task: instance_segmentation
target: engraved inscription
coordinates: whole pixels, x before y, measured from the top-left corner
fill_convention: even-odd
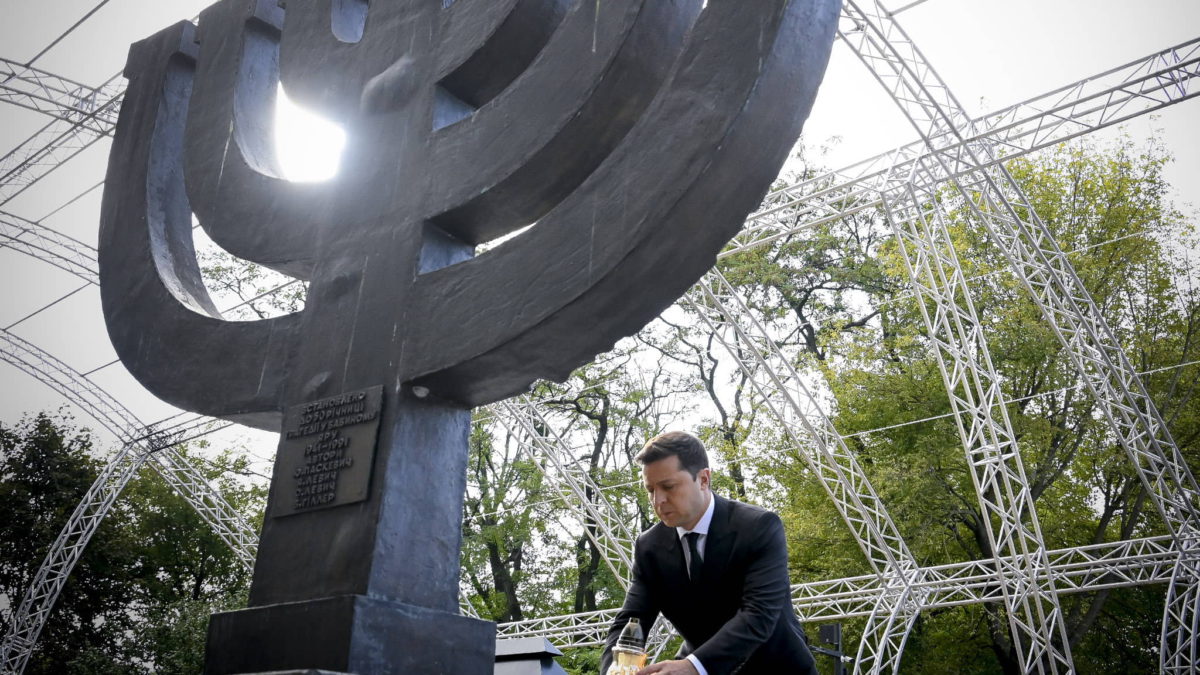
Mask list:
[[[295,496],[295,507],[299,509],[326,504],[335,498],[338,477],[342,470],[352,466],[354,461],[353,456],[347,456],[347,450],[350,445],[350,438],[341,436],[340,431],[321,432],[317,441],[306,446],[304,450],[304,465],[295,469],[294,476],[296,481]]]
[[[271,499],[273,516],[287,515],[313,509],[356,502],[366,499],[378,428],[382,397],[382,387],[373,387],[291,407],[287,412],[277,460],[276,475],[283,480],[273,488]]]

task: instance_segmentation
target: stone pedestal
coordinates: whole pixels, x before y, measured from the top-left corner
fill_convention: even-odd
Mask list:
[[[209,625],[205,672],[215,675],[314,669],[369,675],[395,673],[410,675],[491,675],[495,660],[495,624],[458,614],[459,557],[470,413],[455,406],[417,400],[374,386],[295,406],[287,411],[247,609],[214,615]],[[331,496],[328,500],[310,503],[313,494]],[[320,477],[324,483],[305,480],[310,476]],[[332,490],[313,490],[324,484]]]
[[[563,654],[544,638],[532,637],[501,640],[496,642],[494,675],[566,675],[566,671],[553,660]]]
[[[495,666],[495,624],[461,615],[355,595],[351,595],[273,605],[213,615],[209,626],[205,672],[212,675],[321,670],[357,674],[392,673],[444,673],[458,675],[491,675]]]

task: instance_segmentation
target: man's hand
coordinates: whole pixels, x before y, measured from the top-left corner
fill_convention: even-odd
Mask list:
[[[659,673],[666,675],[699,675],[692,662],[686,659],[662,662],[650,665],[638,671],[636,675],[649,675]]]

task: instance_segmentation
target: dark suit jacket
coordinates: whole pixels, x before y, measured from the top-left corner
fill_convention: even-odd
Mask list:
[[[779,517],[771,511],[714,496],[716,501],[703,556],[703,569],[698,581],[689,580],[682,549],[676,530],[660,522],[640,535],[636,544],[631,584],[623,607],[610,628],[600,673],[605,674],[611,662],[611,651],[621,630],[631,617],[637,617],[647,630],[661,612],[686,640],[682,654],[694,653],[710,675],[725,675],[736,672],[748,675],[783,673],[794,674],[815,673],[815,665],[802,630],[791,606],[785,534]]]

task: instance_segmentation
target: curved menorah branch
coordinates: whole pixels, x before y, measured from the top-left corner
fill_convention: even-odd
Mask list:
[[[679,54],[685,36],[700,8],[700,3],[667,3],[642,0],[608,0],[599,15],[587,2],[576,5],[526,75],[468,119],[439,131],[431,140],[430,170],[435,179],[423,211],[451,235],[471,243],[486,241],[537,221],[583,183],[643,116],[652,99],[658,94]],[[513,120],[534,120],[538,123],[514,125]]]
[[[184,152],[186,185],[191,209],[213,241],[234,255],[307,280],[315,254],[315,228],[322,219],[334,185],[327,183],[294,183],[283,179],[274,151],[274,120],[278,77],[277,52],[283,13],[274,2],[264,3],[254,0],[223,0],[202,12],[197,31],[199,47],[188,108]]]
[[[447,398],[477,404],[512,395],[537,377],[564,378],[570,370],[653,318],[712,265],[719,247],[735,233],[743,216],[755,206],[791,147],[777,139],[796,137],[810,107],[826,61],[837,4],[763,2],[711,3],[694,28],[676,71],[641,120],[591,177],[529,232],[477,258],[420,276],[411,313],[428,318],[416,327],[416,343],[440,343],[441,350],[413,353],[406,370]],[[448,338],[486,333],[488,341]]]
[[[437,79],[441,80],[459,68],[476,54],[485,42],[489,41],[509,19],[518,3],[527,4],[532,0],[457,0],[444,11],[441,28],[442,48],[438,55],[436,70]],[[561,2],[561,0],[534,0],[538,2]]]
[[[434,67],[439,83],[455,97],[474,108],[480,108],[502,92],[519,76],[527,70],[554,33],[573,0],[522,0],[515,2],[494,3],[508,10],[496,21],[497,11],[466,2],[454,4],[444,13],[442,47]],[[479,16],[469,24],[466,18],[472,10]],[[455,47],[460,40],[469,51]]]
[[[235,323],[222,320],[210,300],[199,273],[191,238],[191,217],[184,191],[180,162],[194,42],[192,24],[180,23],[131,48],[127,97],[142,104],[124,109],[116,132],[123,142],[115,143],[109,162],[109,177],[120,175],[120,190],[106,189],[102,209],[99,254],[102,298],[110,337],[125,366],[149,389],[168,402],[193,411],[268,428],[278,428],[279,396],[286,360],[298,323],[295,315],[255,322]]]

